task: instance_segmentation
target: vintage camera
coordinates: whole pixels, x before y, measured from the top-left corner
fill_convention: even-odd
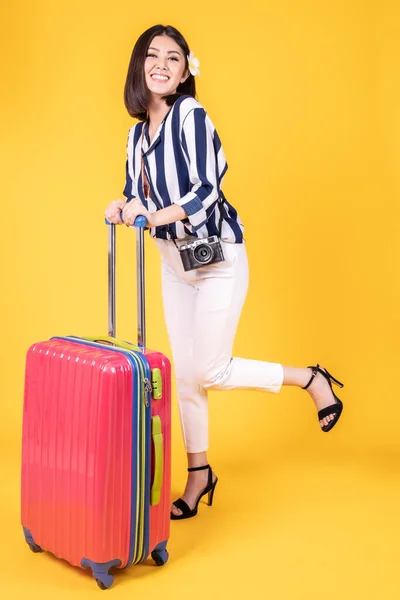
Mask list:
[[[207,238],[197,240],[180,246],[179,250],[184,269],[186,271],[188,271],[200,268],[204,266],[219,262],[224,261],[224,257],[220,241],[217,236],[212,236]]]

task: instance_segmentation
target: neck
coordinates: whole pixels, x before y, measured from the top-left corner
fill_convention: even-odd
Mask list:
[[[157,124],[161,122],[164,118],[170,108],[162,98],[153,98],[149,107],[148,110],[149,119],[152,124]]]

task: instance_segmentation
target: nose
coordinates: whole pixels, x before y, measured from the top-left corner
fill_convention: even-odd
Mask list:
[[[165,57],[159,56],[158,59],[157,64],[156,66],[161,69],[166,70],[167,68],[167,58]]]

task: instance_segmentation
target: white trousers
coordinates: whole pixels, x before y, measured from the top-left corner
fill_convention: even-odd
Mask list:
[[[188,272],[184,271],[179,253],[172,241],[156,239],[162,258],[162,284],[165,319],[171,347],[176,379],[182,429],[186,451],[191,454],[208,450],[208,411],[207,390],[250,389],[278,393],[282,387],[284,373],[282,364],[232,357],[232,349],[235,335],[248,287],[248,264],[245,244],[222,243],[225,261]]]

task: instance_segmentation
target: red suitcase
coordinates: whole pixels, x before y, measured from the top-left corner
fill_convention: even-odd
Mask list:
[[[24,406],[22,473],[22,522],[26,540],[33,552],[47,550],[77,566],[91,569],[100,588],[105,589],[112,585],[114,579],[109,572],[112,567],[123,568],[146,559],[150,552],[157,565],[163,565],[168,559],[167,544],[170,526],[171,435],[171,369],[169,360],[163,354],[145,349],[144,261],[143,228],[137,228],[139,349],[129,343],[115,341],[115,225],[109,225],[109,337],[94,340],[74,337],[53,339],[32,346],[27,353]]]

